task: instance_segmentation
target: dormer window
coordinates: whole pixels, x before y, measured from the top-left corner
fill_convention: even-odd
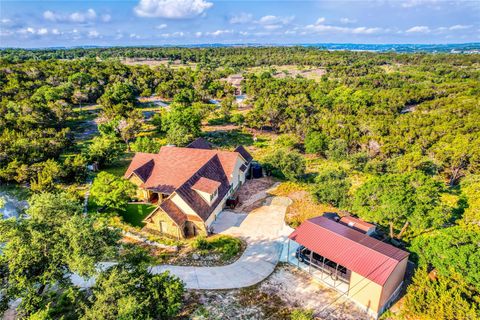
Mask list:
[[[210,179],[203,177],[201,177],[191,188],[197,192],[210,206],[217,198],[218,196],[218,190],[221,184],[220,182]]]

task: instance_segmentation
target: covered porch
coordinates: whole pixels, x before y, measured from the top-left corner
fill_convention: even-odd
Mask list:
[[[350,283],[351,271],[343,266],[335,262],[330,260],[308,248],[303,246],[296,242],[290,239],[288,239],[281,257],[287,262],[309,273],[313,278],[334,289],[342,293],[348,294]]]

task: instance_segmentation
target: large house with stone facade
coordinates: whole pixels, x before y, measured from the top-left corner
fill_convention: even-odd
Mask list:
[[[207,234],[210,226],[224,207],[227,200],[244,182],[252,160],[251,156],[245,148],[241,146],[232,151],[213,150],[206,140],[199,138],[187,147],[163,146],[157,154],[145,153],[136,153],[124,176],[139,187],[137,196],[139,200],[157,205],[156,209],[144,219],[145,228],[152,231],[178,238],[184,238],[201,234]]]

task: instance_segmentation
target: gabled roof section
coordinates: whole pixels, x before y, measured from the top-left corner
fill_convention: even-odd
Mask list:
[[[140,187],[154,191],[168,194],[172,193],[189,179],[202,167],[216,155],[220,161],[221,167],[229,180],[231,180],[232,176],[239,153],[227,151],[184,148],[168,146],[163,146],[158,154],[140,153],[136,153],[131,163],[124,176],[128,178],[135,172],[139,172],[144,183]]]
[[[244,147],[240,145],[233,151],[240,153],[240,154],[249,164],[253,159],[253,158],[250,154]]]
[[[197,180],[197,182],[192,185],[192,189],[196,190],[210,194],[212,194],[218,189],[221,184],[221,182],[210,179],[203,177],[199,177],[201,178]]]
[[[229,180],[222,169],[222,164],[218,155],[216,155],[210,160],[189,179],[181,186],[176,190],[176,194],[182,198],[205,222],[208,219],[210,215],[223,199],[229,190],[230,186]],[[206,203],[203,199],[192,187],[202,178],[215,181],[220,183],[218,190],[218,195],[215,201],[210,204]]]
[[[363,276],[380,285],[384,284],[399,263],[408,257],[409,253],[373,238],[353,229],[324,217],[320,216],[315,218],[309,219],[302,223],[289,237],[289,238],[323,256]]]
[[[211,144],[205,139],[201,137],[199,137],[189,144],[188,143],[187,148],[203,149],[207,150],[211,150],[212,148]]]
[[[141,166],[134,170],[133,171],[143,182],[147,181],[151,174],[155,163],[153,159],[151,159]]]
[[[187,218],[186,214],[182,211],[169,199],[165,200],[161,205],[151,212],[148,216],[143,219],[143,222],[147,222],[145,223],[151,222],[152,218],[157,212],[162,211],[166,213],[177,225],[177,226],[181,227],[187,219]]]
[[[174,204],[172,200],[168,199],[167,200],[163,202],[160,206],[161,209],[174,220],[176,224],[180,227],[182,226],[187,219],[187,217],[185,213],[179,209],[177,205]]]

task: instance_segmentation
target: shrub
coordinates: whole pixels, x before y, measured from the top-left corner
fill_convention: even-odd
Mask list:
[[[336,207],[343,208],[347,207],[348,203],[348,193],[351,186],[350,182],[347,179],[347,175],[345,171],[341,170],[330,170],[319,174],[315,180],[316,184],[314,188],[313,195],[316,200],[321,203],[327,203],[331,205]]]
[[[265,157],[264,164],[266,169],[276,176],[290,180],[295,181],[299,180],[301,176],[305,175],[306,165],[305,160],[302,155],[295,151],[284,149],[278,149]]]
[[[290,317],[291,317],[291,320],[312,320],[314,319],[313,312],[312,310],[308,310],[297,309],[293,310]]]
[[[320,132],[316,131],[311,131],[306,135],[304,143],[305,147],[305,151],[308,153],[317,154],[322,154],[327,150],[328,146],[328,140],[329,142],[328,136]]]
[[[330,142],[327,153],[328,158],[338,161],[342,160],[346,158],[348,154],[348,145],[346,141],[342,139],[337,139]]]

